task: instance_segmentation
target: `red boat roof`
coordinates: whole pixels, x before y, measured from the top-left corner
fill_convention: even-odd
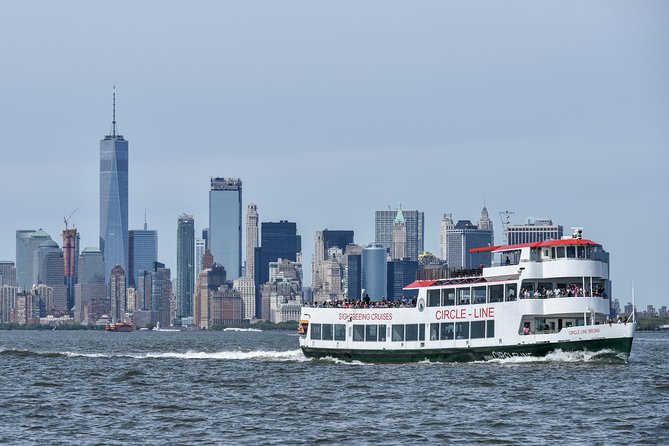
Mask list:
[[[516,280],[519,278],[519,274],[510,274],[512,275],[507,275],[488,277],[477,276],[467,277],[456,277],[437,280],[418,280],[404,287],[403,289],[414,289],[433,286],[434,285],[441,286],[454,285],[466,283],[485,283],[502,282],[512,280]]]
[[[500,245],[483,247],[471,249],[470,252],[484,252],[488,251],[492,252],[499,251],[505,251],[519,249],[528,247],[532,248],[571,245],[584,245],[601,246],[601,245],[593,241],[585,239],[562,239],[558,240],[549,240],[545,241],[510,245]]]
[[[403,289],[415,289],[419,288],[432,286],[434,284],[438,282],[438,280],[417,280],[413,282],[404,287]]]

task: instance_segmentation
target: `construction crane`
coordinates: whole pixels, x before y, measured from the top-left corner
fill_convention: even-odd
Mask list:
[[[75,208],[68,217],[64,217],[65,228],[66,232],[68,228],[68,223],[73,215],[75,214],[78,209],[79,208]]]

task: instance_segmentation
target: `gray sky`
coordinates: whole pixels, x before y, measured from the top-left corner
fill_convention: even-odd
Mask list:
[[[130,229],[141,228],[146,208],[150,228],[159,230],[159,259],[175,267],[177,214],[194,213],[197,231],[207,225],[210,176],[242,177],[244,204],[257,203],[261,221],[295,220],[303,237],[304,269],[309,274],[314,232],[319,229],[355,229],[357,243],[374,241],[374,210],[394,206],[425,211],[426,249],[438,254],[439,222],[443,212],[453,213],[454,219],[477,219],[484,199],[495,225],[497,242],[502,239],[499,211],[514,210],[513,223],[522,223],[527,216],[547,217],[566,227],[584,226],[586,235],[610,250],[614,297],[626,303],[634,279],[638,306],[669,304],[661,278],[669,242],[661,227],[667,224],[669,105],[669,1],[462,1],[212,2],[123,1],[4,1],[0,5],[0,132],[3,217],[0,221],[0,259],[15,259],[15,230],[42,227],[57,241],[66,215],[78,208],[72,220],[81,232],[83,246],[98,246],[99,140],[111,130],[111,85],[117,84],[117,128],[130,142]]]

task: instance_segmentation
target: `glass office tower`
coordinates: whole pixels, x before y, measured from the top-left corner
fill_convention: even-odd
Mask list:
[[[224,266],[228,280],[234,280],[241,277],[242,255],[242,181],[237,178],[211,178],[211,186],[209,196],[209,247],[215,263]]]

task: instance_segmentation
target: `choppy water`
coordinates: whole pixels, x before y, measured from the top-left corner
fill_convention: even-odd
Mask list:
[[[144,332],[120,333],[55,331],[51,332],[0,332],[0,444],[333,444],[493,443],[498,444],[669,444],[669,334],[637,333],[629,363],[612,362],[597,355],[557,353],[545,358],[517,358],[465,364],[366,365],[303,358],[293,332],[226,332],[204,333]]]

